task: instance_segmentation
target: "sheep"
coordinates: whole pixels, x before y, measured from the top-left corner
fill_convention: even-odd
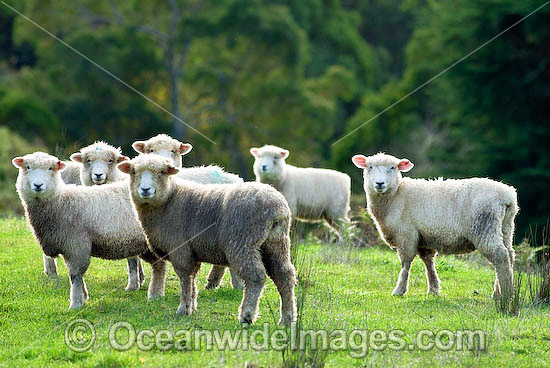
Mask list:
[[[62,180],[67,184],[81,185],[80,177],[80,173],[81,165],[77,163],[69,161],[62,161],[65,165],[65,169],[61,173]],[[45,254],[43,254],[43,271],[47,276],[52,277],[58,277],[57,259],[49,257]]]
[[[225,184],[240,183],[244,181],[237,175],[225,172],[222,168],[214,165],[186,168],[182,168],[183,162],[183,156],[189,153],[193,148],[191,144],[187,143],[183,143],[165,134],[160,134],[145,141],[136,141],[132,145],[135,151],[141,154],[146,153],[151,153],[164,157],[173,161],[173,165],[181,169],[177,177],[203,184]],[[216,288],[220,285],[225,272],[225,267],[214,265],[208,275],[206,289]],[[243,289],[243,286],[236,273],[230,270],[232,287],[236,289]]]
[[[352,157],[352,161],[356,166],[364,171],[364,188],[366,195],[368,212],[373,219],[381,236],[390,247],[396,250],[402,266],[393,295],[404,295],[408,289],[409,271],[412,262],[417,253],[425,265],[428,288],[428,293],[438,295],[440,291],[440,281],[434,265],[434,258],[437,253],[448,254],[468,253],[478,249],[492,264],[496,270],[496,275],[493,296],[505,300],[511,295],[513,287],[513,274],[514,252],[513,245],[514,219],[518,211],[516,188],[485,178],[431,180],[403,178],[401,173],[410,171],[414,165],[407,159],[399,159],[390,155],[380,153],[369,157],[360,154]]]
[[[288,325],[296,320],[294,288],[296,281],[296,273],[290,259],[290,211],[284,197],[271,186],[258,183],[242,183],[230,185],[202,185],[174,177],[180,170],[168,159],[149,154],[144,154],[118,165],[120,170],[130,175],[129,185],[132,199],[149,246],[154,252],[170,261],[180,279],[181,295],[177,313],[187,315],[196,310],[197,292],[195,278],[202,262],[230,266],[244,281],[244,294],[239,310],[239,322],[252,324],[257,316],[259,299],[263,289],[266,273],[274,282],[280,294],[281,310],[280,323]]]
[[[89,265],[91,256],[107,259],[121,259],[139,255],[152,265],[153,271],[148,294],[149,300],[164,295],[166,263],[158,258],[148,249],[146,240],[133,210],[129,195],[128,184],[123,181],[107,185],[87,187],[68,185],[63,182],[60,173],[66,165],[57,158],[41,151],[12,159],[13,165],[19,169],[16,188],[25,210],[25,214],[35,237],[42,249],[43,253],[50,257],[62,255],[66,263],[71,283],[70,298],[70,309],[80,308],[88,300],[88,293],[83,277]]]
[[[86,186],[99,185],[116,182],[127,178],[120,171],[116,169],[116,164],[129,159],[127,156],[123,155],[121,149],[102,141],[97,141],[86,147],[80,149],[80,151],[73,153],[70,158],[79,168],[79,179],[82,184]],[[140,258],[132,257],[127,259],[128,275],[128,283],[126,287],[127,291],[139,290],[144,281],[144,273]],[[64,172],[68,169],[62,170],[62,178]]]
[[[179,168],[183,167],[183,156],[189,153],[192,149],[192,145],[187,143],[183,143],[165,134],[160,134],[145,141],[135,141],[132,145],[135,151],[141,154],[146,153],[153,153],[172,160],[174,165]],[[221,167],[214,165],[208,166],[191,167],[182,169],[178,175],[184,179],[203,184],[231,184],[244,181],[237,175],[225,172]]]
[[[106,142],[98,141],[88,146],[83,148],[79,152],[73,153],[70,157],[71,160],[79,164],[80,171],[79,172],[81,183],[86,186],[99,185],[119,181],[125,178],[116,168],[117,164],[128,159],[128,157],[123,155],[120,148],[116,148]]]
[[[282,193],[288,202],[293,218],[308,221],[324,221],[327,226],[337,234],[341,242],[342,238],[339,228],[341,222],[350,223],[348,214],[350,210],[351,180],[348,175],[334,170],[314,168],[301,168],[286,164],[286,160],[289,156],[288,150],[272,145],[266,145],[260,148],[251,147],[250,152],[255,159],[253,170],[258,182],[270,184]]]

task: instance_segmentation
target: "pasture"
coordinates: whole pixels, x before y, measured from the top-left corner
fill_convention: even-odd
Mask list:
[[[153,337],[160,330],[192,332],[201,331],[230,331],[251,336],[258,330],[260,346],[263,341],[262,329],[278,330],[279,298],[274,284],[268,279],[260,305],[260,316],[255,325],[242,328],[236,316],[243,292],[231,289],[227,273],[219,290],[204,290],[209,265],[203,265],[197,279],[199,290],[197,313],[187,317],[176,316],[175,312],[179,301],[179,282],[171,267],[167,278],[166,297],[148,304],[146,290],[151,266],[145,265],[146,283],[139,292],[126,292],[126,261],[106,261],[94,258],[86,275],[90,299],[83,309],[69,311],[69,282],[63,261],[59,260],[59,280],[50,279],[42,273],[42,254],[23,218],[0,219],[0,366],[121,367],[196,366],[207,367],[230,366],[242,367],[301,366],[402,366],[545,367],[550,363],[550,305],[523,305],[516,317],[499,314],[491,295],[495,272],[479,262],[453,256],[440,256],[435,263],[443,284],[440,297],[427,296],[423,263],[417,258],[412,266],[409,293],[403,297],[390,296],[400,268],[396,254],[385,246],[354,248],[311,240],[295,242],[293,260],[299,275],[297,294],[299,309],[298,328],[303,330],[338,331],[354,339],[322,352],[306,340],[304,349],[278,351],[275,345],[258,349],[241,345],[233,349],[216,346],[211,349],[206,343],[186,345],[181,350],[172,343],[146,338],[141,350],[136,344],[121,352],[109,340],[109,333],[118,322],[128,322],[136,332],[150,330]],[[95,340],[88,351],[76,352],[67,347],[65,335],[67,325],[77,319],[88,319],[95,331]],[[474,340],[458,349],[448,333],[467,330],[482,330],[486,335],[486,347]],[[402,333],[399,344],[379,339],[391,331]],[[120,329],[117,340],[121,345],[131,337],[128,329]],[[90,335],[75,333],[76,338],[86,339]],[[433,343],[437,336],[443,336],[437,345]],[[419,331],[424,335],[419,344]]]

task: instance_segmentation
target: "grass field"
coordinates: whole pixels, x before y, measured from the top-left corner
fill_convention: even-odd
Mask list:
[[[146,286],[137,292],[126,292],[126,262],[93,259],[86,277],[90,298],[88,304],[79,311],[69,311],[69,283],[64,265],[59,261],[60,280],[51,280],[43,274],[41,252],[23,219],[0,220],[0,366],[12,367],[75,366],[117,367],[178,366],[280,366],[294,358],[313,365],[340,366],[409,366],[413,367],[440,366],[542,367],[550,365],[550,306],[522,307],[518,316],[502,316],[497,311],[491,296],[494,273],[490,268],[449,256],[438,258],[436,263],[442,283],[442,293],[440,297],[427,296],[423,266],[417,258],[412,268],[409,293],[404,297],[391,297],[391,293],[400,267],[395,253],[383,247],[349,250],[326,244],[306,244],[298,246],[296,266],[300,274],[301,284],[297,289],[299,303],[303,302],[299,325],[305,329],[343,330],[350,334],[353,329],[368,331],[368,345],[362,332],[355,335],[355,345],[349,344],[346,350],[321,353],[308,344],[303,352],[284,353],[273,349],[262,351],[240,348],[233,351],[216,349],[209,351],[205,345],[192,351],[154,347],[149,352],[133,347],[127,351],[117,351],[109,342],[109,327],[118,322],[127,321],[137,330],[222,330],[237,331],[242,329],[237,320],[237,311],[243,292],[230,289],[228,274],[219,290],[203,290],[209,265],[203,265],[199,278],[198,312],[189,317],[175,316],[179,299],[179,283],[171,267],[168,278],[165,298],[151,303],[146,302]],[[488,345],[485,351],[475,344],[465,351],[432,349],[425,351],[412,347],[420,330],[429,330],[436,334],[442,330],[469,330],[482,330],[486,333]],[[65,343],[65,330],[68,323],[75,318],[84,318],[92,323],[96,332],[95,342],[88,352],[73,352]],[[250,334],[262,330],[264,322],[274,329],[279,310],[279,298],[273,283],[268,280],[260,305],[260,316],[256,324],[243,330]],[[370,331],[403,331],[405,343],[401,352],[391,349],[373,350]],[[368,350],[363,358],[354,358],[350,354],[364,352],[366,346]],[[128,336],[124,331],[118,337],[123,343]],[[146,273],[150,274],[150,267],[145,265]],[[429,346],[429,336],[423,340]]]

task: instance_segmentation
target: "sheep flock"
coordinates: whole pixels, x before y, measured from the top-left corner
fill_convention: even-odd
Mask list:
[[[92,256],[110,260],[128,259],[128,291],[140,289],[145,280],[141,259],[150,264],[152,269],[148,292],[148,300],[163,297],[168,263],[172,265],[179,279],[181,290],[178,314],[189,315],[198,309],[196,278],[202,262],[212,264],[206,288],[218,288],[227,267],[231,270],[231,286],[244,291],[238,314],[240,323],[253,324],[259,312],[259,301],[267,277],[272,279],[280,295],[280,323],[287,326],[296,322],[297,315],[294,289],[297,283],[296,270],[291,261],[290,230],[294,220],[322,222],[343,243],[342,228],[354,226],[350,219],[351,178],[346,174],[331,169],[298,167],[288,164],[290,151],[274,145],[250,148],[256,182],[248,182],[216,165],[185,167],[182,160],[194,147],[164,134],[131,144],[138,156],[131,159],[119,149],[105,142],[96,142],[72,154],[68,162],[41,151],[13,158],[12,163],[19,171],[16,186],[29,225],[43,253],[44,271],[48,276],[57,277],[56,256],[63,256],[70,280],[70,309],[81,308],[89,298],[84,278]],[[397,253],[401,266],[392,295],[403,296],[408,289],[411,264],[417,255],[425,265],[428,294],[439,295],[441,288],[435,265],[436,254],[462,254],[478,250],[496,269],[493,298],[504,300],[512,295],[514,255],[513,242],[515,217],[519,210],[516,189],[503,183],[484,178],[424,180],[402,177],[415,166],[410,160],[379,153],[369,156],[358,154],[350,158],[354,165],[363,171],[363,185],[368,213],[374,222],[382,240]]]

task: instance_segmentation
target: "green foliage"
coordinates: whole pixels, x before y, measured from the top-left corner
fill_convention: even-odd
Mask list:
[[[40,145],[30,143],[19,135],[12,132],[6,127],[0,127],[0,214],[3,216],[16,214],[23,215],[23,208],[15,188],[15,182],[19,171],[12,165],[11,160],[18,156],[37,151],[44,151],[45,149]]]

